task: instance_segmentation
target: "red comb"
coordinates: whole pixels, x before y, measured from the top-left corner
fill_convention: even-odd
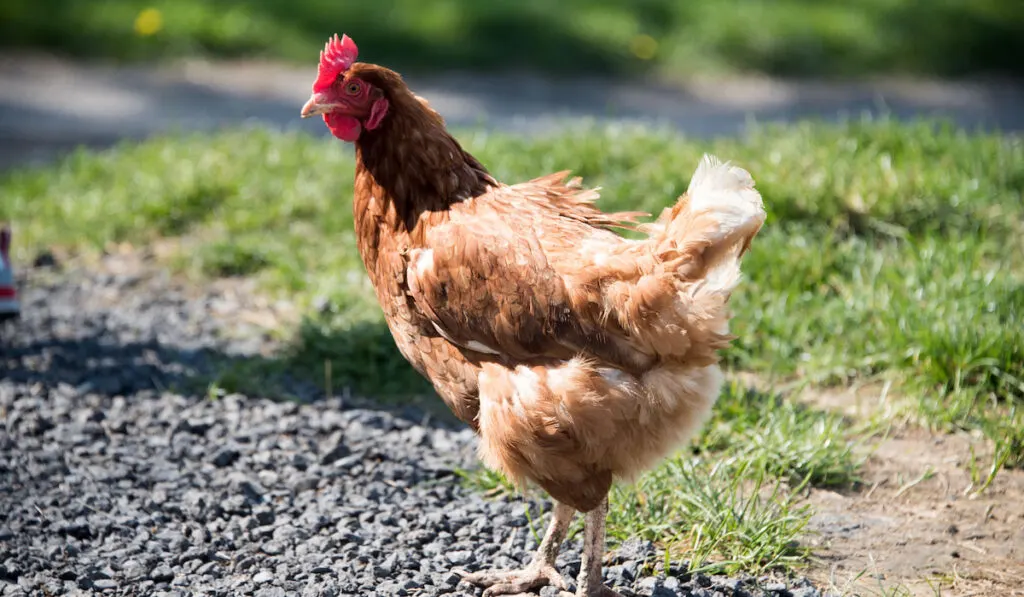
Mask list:
[[[320,91],[332,84],[338,75],[346,71],[356,61],[358,54],[358,49],[353,40],[344,34],[339,38],[336,33],[333,38],[329,39],[320,55],[320,60],[318,70],[318,76],[313,86],[314,91]]]

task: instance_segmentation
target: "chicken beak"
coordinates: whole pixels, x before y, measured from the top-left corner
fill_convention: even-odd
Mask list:
[[[306,118],[317,115],[327,113],[336,106],[330,103],[324,95],[314,93],[302,108],[300,114],[302,118]]]

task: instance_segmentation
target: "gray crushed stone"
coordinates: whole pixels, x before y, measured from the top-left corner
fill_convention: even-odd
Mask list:
[[[407,409],[397,413],[372,404],[325,398],[314,385],[301,379],[283,380],[304,403],[233,394],[214,399],[182,382],[210,374],[211,364],[267,350],[267,339],[242,332],[225,311],[225,296],[184,291],[167,277],[80,270],[23,280],[23,318],[0,326],[0,595],[321,596],[476,596],[481,591],[461,581],[450,568],[514,567],[528,561],[542,527],[547,503],[487,499],[461,486],[457,469],[475,465],[473,434]],[[608,558],[605,580],[625,595],[711,597],[817,597],[822,594],[807,581],[690,575],[682,562],[650,576],[663,559],[651,544],[631,539]],[[580,567],[578,540],[566,544],[557,564],[570,582]]]

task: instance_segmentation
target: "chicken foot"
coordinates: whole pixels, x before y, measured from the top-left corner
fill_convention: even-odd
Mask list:
[[[465,580],[475,585],[487,587],[483,593],[483,597],[494,597],[504,595],[517,595],[549,584],[564,592],[567,584],[555,567],[555,561],[575,513],[573,508],[556,501],[549,526],[541,543],[531,562],[525,569],[513,571],[485,571],[470,573],[459,570],[454,570]],[[597,576],[600,582],[600,570]]]

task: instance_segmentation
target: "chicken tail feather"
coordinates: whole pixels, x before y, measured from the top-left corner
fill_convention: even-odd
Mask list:
[[[755,188],[751,175],[744,169],[706,154],[697,167],[686,194],[675,206],[666,210],[650,232],[665,262],[677,264],[681,283],[702,280],[700,291],[729,294],[739,280],[739,261],[764,222],[766,215],[761,196]]]
[[[704,214],[711,214],[717,223],[717,227],[709,231],[708,240],[714,244],[733,238],[741,237],[750,240],[763,224],[766,216],[761,196],[754,188],[754,181],[750,174],[742,168],[723,162],[713,155],[705,154],[697,168],[688,189],[689,207],[692,217],[697,218]]]

